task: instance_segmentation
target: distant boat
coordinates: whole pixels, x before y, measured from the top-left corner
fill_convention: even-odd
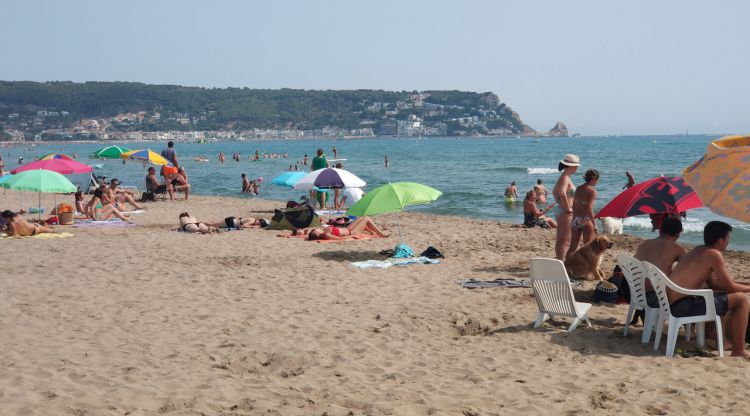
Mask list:
[[[209,158],[208,158],[204,156],[200,156],[196,157],[193,157],[193,160],[199,162],[209,162]]]
[[[534,139],[533,142],[535,143],[539,143],[542,141],[539,139]]]
[[[97,169],[101,169],[103,168],[103,164],[90,164],[92,165],[88,165],[91,167]]]

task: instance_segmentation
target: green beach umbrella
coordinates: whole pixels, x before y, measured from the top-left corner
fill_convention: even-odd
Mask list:
[[[3,181],[0,186],[7,189],[21,191],[31,191],[39,193],[39,207],[41,216],[41,193],[66,193],[75,192],[78,188],[64,176],[56,172],[47,170],[40,169],[38,170],[30,170],[17,173],[7,180]]]
[[[129,152],[132,150],[127,148],[118,146],[109,146],[97,150],[91,153],[90,157],[93,158],[113,159],[117,159],[121,158],[123,153]]]
[[[370,191],[347,211],[346,215],[366,216],[364,215],[372,216],[385,213],[396,212],[402,211],[406,206],[429,203],[434,201],[442,195],[441,191],[422,184],[411,182],[395,182],[381,186]],[[399,220],[398,224],[399,232],[403,243],[403,238]]]

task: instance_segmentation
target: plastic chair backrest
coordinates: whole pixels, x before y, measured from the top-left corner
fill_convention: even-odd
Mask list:
[[[530,262],[530,276],[538,306],[540,311],[553,314],[576,317],[575,303],[571,285],[563,262],[557,259],[537,258],[533,258]]]
[[[646,283],[647,274],[642,262],[629,255],[622,254],[617,256],[617,263],[619,266],[629,285],[631,299],[635,300],[636,305],[643,308],[647,308],[646,291],[645,283]]]
[[[666,290],[666,286],[668,280],[661,270],[649,262],[643,261],[642,263],[646,272],[646,275],[650,280],[659,301],[659,306],[662,316],[667,317],[671,315],[670,306]]]

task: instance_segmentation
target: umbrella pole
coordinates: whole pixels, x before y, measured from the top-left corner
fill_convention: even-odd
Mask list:
[[[38,219],[41,219],[41,191],[39,191],[38,196]]]
[[[400,223],[400,218],[401,214],[399,213],[397,216],[397,225],[399,233],[400,238],[401,240],[401,244],[405,244]]]

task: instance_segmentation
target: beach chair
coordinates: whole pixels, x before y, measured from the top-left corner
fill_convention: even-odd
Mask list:
[[[685,323],[686,340],[690,341],[690,324],[695,323],[697,328],[697,340],[699,345],[703,346],[705,342],[705,322],[714,322],[716,326],[716,333],[720,356],[724,357],[722,327],[720,318],[716,315],[713,291],[709,289],[690,290],[681,287],[672,282],[661,270],[652,264],[644,261],[643,265],[659,299],[660,313],[656,323],[656,337],[654,351],[658,351],[662,331],[665,321],[668,321],[668,332],[666,350],[666,356],[673,357],[679,328]],[[706,307],[706,313],[700,316],[676,317],[672,315],[666,289],[667,288],[675,292],[691,296],[700,296],[704,298]]]
[[[659,314],[659,308],[652,308],[648,306],[646,296],[646,282],[647,274],[642,263],[640,261],[629,255],[622,254],[617,257],[617,262],[629,286],[630,292],[630,305],[626,317],[626,321],[623,333],[625,337],[628,333],[630,324],[636,310],[643,310],[645,313],[644,325],[641,343],[649,343],[654,326]]]
[[[563,262],[557,259],[539,258],[533,258],[530,262],[530,273],[531,283],[539,310],[539,313],[533,327],[538,328],[549,316],[561,316],[575,318],[567,331],[571,332],[578,326],[581,321],[585,321],[587,325],[591,327],[587,314],[592,305],[588,303],[576,302],[573,294],[572,287]]]

